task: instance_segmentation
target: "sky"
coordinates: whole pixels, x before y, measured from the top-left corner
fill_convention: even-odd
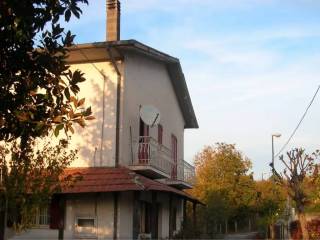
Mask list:
[[[320,1],[316,0],[122,0],[121,39],[134,39],[180,59],[200,128],[185,131],[185,160],[192,162],[195,156],[204,146],[222,142],[236,144],[237,148],[252,161],[255,178],[261,178],[262,174],[270,172],[269,165],[271,161],[271,133],[282,133],[280,138],[275,139],[275,151],[279,150],[287,140],[300,119],[320,83]],[[89,6],[83,6],[83,14],[80,20],[70,22],[67,27],[75,33],[77,43],[105,41],[105,0],[89,0]],[[304,121],[285,151],[295,147],[304,147],[310,152],[320,148],[320,94],[319,94]],[[281,167],[277,160],[276,166]]]

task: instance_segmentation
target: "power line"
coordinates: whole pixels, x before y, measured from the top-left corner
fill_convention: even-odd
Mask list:
[[[302,123],[308,112],[310,108],[314,102],[315,99],[318,94],[320,89],[320,85],[319,85],[311,101],[305,111],[300,120],[298,124],[292,133],[287,141],[280,150],[275,156],[276,157],[278,157],[281,153],[287,146],[294,136]]]

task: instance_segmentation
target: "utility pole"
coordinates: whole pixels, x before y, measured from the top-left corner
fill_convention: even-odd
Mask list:
[[[272,134],[272,165],[274,168],[274,157],[275,159],[274,152],[274,137],[279,138],[281,137],[281,134],[277,133],[278,134]]]
[[[274,152],[274,137],[279,138],[281,137],[281,134],[277,133],[278,134],[272,134],[272,163],[270,164],[273,170],[275,169],[274,160],[275,159]],[[272,222],[270,226],[270,235],[271,239],[275,239],[274,221],[272,219]]]

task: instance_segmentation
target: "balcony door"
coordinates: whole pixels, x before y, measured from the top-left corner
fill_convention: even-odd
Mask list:
[[[174,165],[173,163],[172,169],[172,173],[171,175],[172,179],[177,179],[177,163],[178,161],[177,156],[178,158],[177,153],[177,139],[175,135],[172,135],[171,138],[171,142],[172,158]]]
[[[149,126],[144,123],[140,117],[139,135],[139,144],[138,153],[139,163],[142,164],[148,164],[149,162],[150,151],[150,147],[149,142],[150,142],[149,133]]]

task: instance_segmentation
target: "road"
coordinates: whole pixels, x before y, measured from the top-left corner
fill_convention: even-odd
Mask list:
[[[255,232],[248,232],[250,233],[246,233],[230,234],[225,236],[224,239],[231,240],[243,239],[254,240],[257,233]]]

